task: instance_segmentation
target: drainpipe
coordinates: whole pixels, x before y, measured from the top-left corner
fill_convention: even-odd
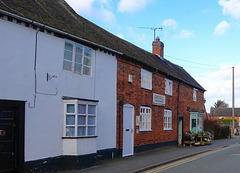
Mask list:
[[[121,141],[120,143],[121,139],[121,107],[123,107],[124,103],[124,102],[120,100],[119,105],[119,118],[118,116],[119,120],[118,118],[119,124],[118,137],[119,139],[118,144],[119,150],[118,154],[119,152],[119,157],[121,153],[120,151]]]
[[[180,107],[179,109],[180,105],[180,85],[184,82],[179,82],[178,87],[178,100],[177,111],[177,115],[179,115],[179,111]]]

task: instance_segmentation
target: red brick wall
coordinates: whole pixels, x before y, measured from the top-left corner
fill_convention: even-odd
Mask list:
[[[122,148],[122,142],[123,112],[123,107],[118,104],[122,101],[126,104],[130,104],[135,107],[134,124],[134,146],[138,146],[150,144],[177,140],[177,117],[178,95],[178,81],[173,80],[173,89],[172,96],[165,95],[165,76],[161,74],[154,72],[152,74],[152,90],[149,90],[141,88],[141,66],[118,58],[117,75],[117,102],[118,100],[117,109],[117,147],[119,150],[119,114],[120,116],[120,148]],[[203,96],[203,92],[197,91],[198,102],[196,103],[193,102],[193,88],[185,84],[181,84],[180,89],[181,93],[180,98],[180,114],[184,115],[184,131],[189,131],[190,114],[187,108],[188,106],[192,110],[202,110]],[[151,125],[152,131],[140,131],[137,134],[136,131],[140,127],[136,125],[136,116],[140,116],[140,106],[147,106],[151,107],[152,113]],[[172,126],[173,130],[164,130],[163,124],[164,118],[164,109],[170,109],[172,112]],[[154,93],[166,96],[166,106],[156,106],[152,104],[153,94]],[[128,75],[133,75],[133,82],[131,83],[128,82]]]

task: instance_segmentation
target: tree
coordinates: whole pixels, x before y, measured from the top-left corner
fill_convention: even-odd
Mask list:
[[[214,103],[214,107],[217,108],[228,108],[229,106],[230,105],[223,100],[216,100],[218,101]]]

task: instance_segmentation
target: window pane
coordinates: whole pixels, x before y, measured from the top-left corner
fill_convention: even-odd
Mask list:
[[[64,53],[64,59],[67,60],[72,61],[72,52],[65,50]]]
[[[89,56],[91,57],[92,55],[92,49],[90,48],[84,47],[84,55]]]
[[[69,41],[65,41],[65,49],[68,50],[72,51],[73,49],[73,43]]]
[[[147,122],[147,127],[145,128],[150,129],[151,129],[151,122]]]
[[[85,67],[84,65],[83,70],[83,74],[90,75],[90,67]]]
[[[76,52],[75,57],[75,62],[80,63],[81,65],[82,61],[82,55],[81,54],[77,54]]]
[[[96,106],[94,105],[89,105],[88,108],[88,114],[95,114],[95,110]]]
[[[86,136],[86,127],[78,127],[77,132],[78,136]]]
[[[81,73],[81,68],[82,70],[81,64],[75,63],[74,66],[74,71],[80,73]]]
[[[95,126],[93,127],[88,127],[88,134],[86,135],[95,135]]]
[[[164,123],[168,122],[167,121],[167,117],[164,117]]]
[[[95,125],[95,116],[89,116],[88,119],[88,125]]]
[[[67,104],[67,113],[75,113],[75,105],[73,104]]]
[[[80,115],[78,117],[78,125],[86,125],[86,116]]]
[[[63,69],[66,70],[70,70],[71,72],[72,67],[72,63],[68,61],[65,61],[64,59],[63,64]]]
[[[84,47],[78,44],[76,44],[76,53],[81,54],[82,54],[83,48]]]
[[[86,114],[86,105],[82,104],[78,104],[78,114]]]
[[[75,136],[75,127],[66,127],[66,136]]]
[[[66,115],[66,125],[75,125],[75,115]]]
[[[147,122],[151,122],[151,117],[150,116],[146,116],[146,120]]]
[[[84,56],[84,63],[82,64],[89,66],[91,66],[91,58]]]

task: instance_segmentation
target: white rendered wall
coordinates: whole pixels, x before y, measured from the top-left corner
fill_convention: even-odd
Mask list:
[[[97,135],[99,136],[97,142],[97,150],[102,150],[110,148],[116,148],[116,116],[117,110],[116,106],[117,100],[117,89],[116,91],[117,83],[117,60],[115,56],[105,56],[105,53],[97,51],[96,56],[96,92],[96,99],[98,99],[99,100],[97,112],[98,116],[97,118],[98,122],[97,131]]]
[[[108,66],[98,68],[95,65],[96,60],[93,56],[92,76],[90,77],[63,70],[63,57],[65,40],[42,32],[38,32],[37,37],[38,44],[37,51],[37,91],[43,94],[37,94],[35,108],[29,108],[34,106],[34,60],[35,50],[36,30],[0,19],[0,36],[1,40],[0,53],[0,99],[15,100],[22,100],[26,101],[25,110],[25,161],[35,160],[62,155],[63,153],[62,147],[63,125],[63,105],[62,96],[99,100],[97,116],[97,136],[98,134],[97,142],[98,148],[111,148],[115,147],[116,133],[112,134],[116,129],[116,106],[111,104],[116,101],[116,60],[113,56],[103,53],[96,52],[99,65],[104,65],[103,62]],[[47,82],[47,73],[58,77],[54,78]],[[110,77],[111,81],[106,81],[104,76]],[[80,151],[76,154],[87,154]],[[110,131],[110,136],[106,137],[108,135],[106,131]],[[107,82],[107,88],[104,84],[104,81]],[[100,70],[95,73],[95,69]],[[97,74],[97,78],[95,80],[95,74]],[[106,122],[111,125],[106,126]],[[57,91],[57,95],[48,95],[55,94]],[[102,130],[100,126],[104,127]],[[91,147],[96,148],[96,146]]]

